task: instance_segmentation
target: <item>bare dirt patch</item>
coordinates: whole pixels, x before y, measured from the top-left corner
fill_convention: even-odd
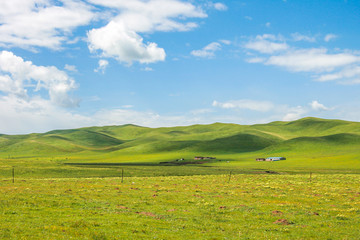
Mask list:
[[[273,212],[272,210],[272,215],[277,216],[283,215],[283,212],[282,212],[278,210],[274,210]]]
[[[274,222],[273,221],[274,224],[285,225],[291,225],[295,223],[290,222],[286,219],[279,219],[277,220]]]

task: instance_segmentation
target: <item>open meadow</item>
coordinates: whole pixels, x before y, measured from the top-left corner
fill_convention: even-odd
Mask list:
[[[311,180],[309,174],[237,174],[231,175],[180,176],[156,177],[125,177],[122,182],[122,178],[73,178],[17,179],[13,184],[11,179],[0,179],[0,212],[2,221],[0,223],[0,239],[7,239],[357,239],[360,234],[360,174],[313,174]]]
[[[308,118],[292,122],[278,122],[262,125],[244,126],[229,124],[198,125],[185,127],[151,129],[131,125],[54,131],[42,134],[18,135],[0,135],[0,239],[358,239],[360,233],[360,123]],[[257,157],[282,156],[287,160],[274,162],[256,162]],[[194,156],[206,156],[215,158],[203,160],[194,160]]]

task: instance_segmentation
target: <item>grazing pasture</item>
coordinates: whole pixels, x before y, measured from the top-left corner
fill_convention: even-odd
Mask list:
[[[120,178],[59,178],[39,179],[35,178],[17,179],[14,184],[10,178],[1,178],[0,183],[0,216],[0,239],[182,239],[339,239],[357,239],[360,234],[360,176],[356,174],[325,174],[315,173],[310,180],[309,174],[246,174],[150,177],[125,177],[122,184]]]

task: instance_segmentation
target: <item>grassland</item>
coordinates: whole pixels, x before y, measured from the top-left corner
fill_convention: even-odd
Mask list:
[[[291,175],[261,174],[238,174],[233,176],[223,175],[152,177],[127,177],[122,184],[120,178],[75,178],[29,179],[17,181],[13,184],[9,179],[0,181],[0,213],[2,217],[0,224],[0,239],[7,239],[357,239],[360,234],[360,191],[359,187],[360,175],[348,174],[314,174],[310,182],[310,175],[300,174]]]
[[[39,134],[17,135],[0,135],[0,239],[309,239],[357,239],[360,234],[360,129],[360,123],[326,119],[307,118],[292,122],[277,122],[256,125],[216,124],[166,128],[146,128],[133,125],[98,127],[67,130],[58,130]],[[284,156],[288,160],[276,162],[256,162],[255,157]],[[193,162],[194,156],[213,156],[214,160]],[[186,158],[179,164],[175,159]]]

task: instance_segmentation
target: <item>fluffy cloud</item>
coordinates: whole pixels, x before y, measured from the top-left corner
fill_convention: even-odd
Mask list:
[[[213,101],[212,106],[227,109],[246,109],[255,111],[266,112],[271,110],[274,106],[271,102],[265,101],[259,101],[244,99],[240,100],[235,100],[224,102],[222,103],[217,101]]]
[[[326,107],[322,104],[315,100],[311,102],[310,105],[313,110],[318,111],[325,111],[330,109]]]
[[[134,0],[130,1],[124,0],[90,0],[86,1],[74,0],[26,0],[14,0],[10,1],[0,1],[0,46],[7,47],[15,46],[25,48],[44,47],[59,50],[63,44],[71,44],[77,42],[79,38],[71,39],[72,31],[78,27],[87,25],[94,20],[98,20],[100,15],[95,7],[99,5],[103,9],[102,13],[109,21],[105,26],[87,31],[89,50],[98,53],[103,57],[115,58],[120,62],[124,62],[130,64],[135,61],[142,63],[150,63],[164,60],[166,56],[165,50],[153,42],[148,42],[143,39],[142,34],[150,34],[156,31],[190,31],[199,25],[192,21],[186,21],[190,18],[203,18],[207,17],[205,12],[191,3],[178,0]],[[225,11],[226,7],[223,3],[212,3],[212,8]]]
[[[259,63],[281,67],[293,72],[305,72],[313,74],[312,77],[317,81],[331,81],[335,80],[342,84],[359,84],[360,74],[360,54],[354,51],[352,52],[348,50],[332,52],[325,48],[297,48],[287,45],[284,41],[282,37],[277,37],[273,35],[267,35],[265,34],[247,42],[244,46],[245,49],[255,51],[258,53],[250,52],[247,53],[253,57],[245,60],[250,63]],[[294,41],[306,41],[313,42],[315,39],[296,33],[292,35]],[[278,41],[283,41],[282,44]]]
[[[153,42],[144,40],[143,35],[148,36],[155,31],[190,31],[199,25],[190,19],[208,17],[203,10],[192,3],[179,0],[134,0],[130,1],[124,0],[55,0],[14,0],[0,2],[0,47],[20,47],[34,50],[38,47],[44,47],[59,50],[66,44],[76,43],[80,38],[71,39],[72,31],[78,27],[88,25],[92,20],[107,19],[108,23],[103,27],[91,29],[87,33],[88,46],[90,51],[102,57],[112,58],[130,65],[134,62],[151,63],[165,60],[166,56],[165,50]],[[211,3],[210,7],[220,11],[228,9],[223,3]],[[96,7],[101,7],[103,13],[99,13]],[[207,4],[202,4],[205,9]]]
[[[88,24],[95,16],[90,6],[81,1],[71,0],[59,0],[56,5],[50,0],[12,0],[10,1],[0,1],[0,45],[7,46],[16,46],[25,48],[38,47],[45,47],[53,49],[59,49],[64,42],[68,41],[72,30],[77,27]]]
[[[229,8],[224,4],[219,2],[215,3],[212,2],[208,3],[208,7],[213,8],[220,11],[225,11]]]
[[[279,107],[280,110],[281,108],[284,112],[284,115],[282,119],[284,121],[292,121],[306,116],[307,115],[316,115],[320,113],[321,112],[333,110],[327,107],[320,103],[316,100],[314,100],[307,106],[288,107],[286,106]]]
[[[72,72],[77,72],[78,71],[76,67],[77,66],[65,64],[64,69],[69,71]]]
[[[98,61],[98,67],[93,71],[97,72],[100,72],[104,74],[107,67],[109,63],[107,60],[102,59]]]
[[[143,39],[134,31],[128,30],[124,27],[114,22],[110,22],[109,24],[104,27],[99,29],[95,29],[91,30],[88,34],[89,44],[89,48],[91,52],[95,52],[100,49],[102,52],[101,57],[109,57],[117,59],[120,62],[125,62],[130,64],[134,61],[137,61],[141,63],[150,63],[165,60],[166,55],[164,49],[158,47],[156,43],[143,43]]]
[[[273,35],[265,34],[261,36],[259,35],[254,39],[245,44],[245,48],[250,50],[254,50],[261,53],[265,53],[270,54],[276,52],[283,51],[289,48],[289,47],[285,42],[281,42],[279,41],[280,39]]]
[[[69,97],[68,93],[76,88],[76,84],[74,80],[68,76],[65,72],[60,70],[53,66],[36,66],[30,61],[24,61],[22,58],[15,55],[11,52],[3,51],[0,54],[0,91],[9,95],[14,95],[22,99],[26,99],[30,98],[28,91],[30,89],[35,92],[43,89],[47,90],[52,103],[61,106],[69,107],[78,105],[78,101]]]
[[[203,48],[199,50],[193,50],[191,53],[191,55],[198,57],[210,58],[215,56],[215,52],[221,49],[221,44],[217,42],[212,42]]]
[[[159,47],[155,42],[144,42],[144,39],[139,35],[142,33],[151,33],[155,31],[188,31],[198,26],[193,22],[186,22],[185,19],[190,18],[203,18],[208,16],[202,10],[189,3],[182,2],[177,0],[153,0],[145,1],[135,0],[131,1],[123,0],[90,0],[91,3],[111,8],[116,9],[118,13],[117,16],[113,17],[107,25],[101,28],[93,29],[88,32],[89,49],[93,52],[100,51],[102,56],[114,58],[120,62],[124,62],[130,64],[135,61],[142,63],[151,63],[164,60],[166,56],[164,49]]]

